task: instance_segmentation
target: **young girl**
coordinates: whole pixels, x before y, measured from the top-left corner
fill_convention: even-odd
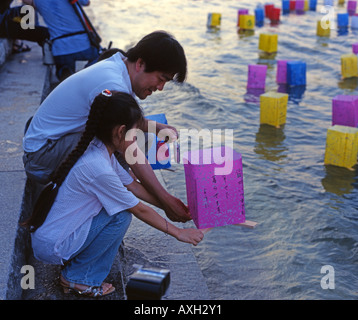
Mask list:
[[[181,229],[169,223],[152,209],[139,201],[137,197],[160,208],[159,202],[152,196],[120,166],[114,155],[116,151],[123,153],[135,140],[135,129],[143,120],[143,113],[133,97],[128,94],[105,90],[96,97],[91,107],[85,130],[77,146],[60,166],[36,202],[32,215],[23,225],[30,227],[34,256],[39,260],[48,263],[65,265],[61,273],[60,281],[65,293],[74,292],[95,297],[105,295],[114,291],[113,285],[103,282],[109,273],[117,252],[131,221],[131,214],[152,226],[174,237],[178,240],[196,245],[203,239],[203,233],[196,229]]]

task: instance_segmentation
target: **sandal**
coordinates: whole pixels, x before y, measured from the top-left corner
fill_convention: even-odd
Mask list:
[[[20,43],[16,43],[14,42],[13,44],[12,53],[20,53],[30,51],[31,49],[28,45],[24,44],[25,43],[21,41]]]
[[[69,282],[62,277],[62,274],[60,277],[60,285],[62,286],[64,294],[72,293],[85,296],[92,297],[101,297],[109,294],[115,291],[115,286],[114,288],[111,284],[103,283],[102,282],[102,286],[87,286],[87,288],[83,290],[76,288],[79,284],[74,284],[76,283]],[[110,285],[110,287],[105,291],[103,291],[103,285]]]

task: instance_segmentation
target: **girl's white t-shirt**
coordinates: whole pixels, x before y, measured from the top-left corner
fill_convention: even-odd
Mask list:
[[[55,264],[61,264],[63,260],[67,260],[82,247],[88,235],[92,220],[103,208],[111,215],[136,206],[140,201],[125,186],[133,182],[132,178],[120,165],[114,155],[110,157],[106,146],[96,137],[90,144],[84,154],[77,162],[71,170],[60,188],[55,201],[43,225],[32,234],[32,245],[35,257],[44,262]]]

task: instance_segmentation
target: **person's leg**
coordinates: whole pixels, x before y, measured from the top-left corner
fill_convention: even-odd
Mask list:
[[[84,244],[79,251],[75,253],[73,257],[68,261],[62,271],[62,275],[65,280],[69,282],[91,286],[100,286],[109,273],[118,250],[131,221],[132,217],[131,213],[127,211],[123,211],[112,216],[108,215],[104,208],[100,213],[93,219],[89,234]]]
[[[97,48],[91,47],[85,50],[71,54],[54,56],[56,67],[56,75],[59,80],[63,81],[67,77],[76,72],[76,61],[88,61],[86,67],[96,62],[99,56]]]
[[[55,62],[56,68],[56,74],[57,78],[61,81],[65,80],[68,77],[75,73],[76,69],[76,60],[74,59],[72,54],[67,54],[69,55],[61,55],[55,56],[53,57]]]
[[[30,153],[25,152],[23,156],[24,167],[27,175],[30,179],[35,181],[41,184],[47,184],[50,180],[50,176],[57,168],[60,164],[67,156],[76,146],[82,134],[81,132],[69,134],[64,136],[58,140],[49,140],[46,145],[36,152]]]
[[[25,40],[29,41],[36,42],[41,46],[43,45],[44,41],[50,37],[48,30],[48,28],[42,26],[36,25],[34,29],[28,28],[30,29],[23,29],[17,18],[21,18],[20,7],[15,7],[11,9],[10,8],[1,24],[0,31],[0,36],[12,39],[16,39]]]
[[[98,49],[92,46],[90,48],[82,52],[83,56],[82,60],[88,61],[88,62],[85,67],[91,66],[92,65],[97,62],[98,62],[99,57],[99,53]]]

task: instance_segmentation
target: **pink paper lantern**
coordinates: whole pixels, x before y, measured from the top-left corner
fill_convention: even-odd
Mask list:
[[[266,78],[267,66],[265,65],[249,65],[248,68],[248,77],[247,88],[254,89],[264,89],[265,87]]]
[[[358,42],[353,44],[352,45],[352,51],[354,54],[358,54]]]
[[[237,26],[240,26],[240,15],[247,15],[249,14],[249,10],[247,9],[239,9],[238,12],[238,21]]]
[[[347,12],[350,14],[348,15],[353,15],[356,11],[357,3],[356,1],[348,1],[347,6]]]
[[[340,125],[354,127],[358,127],[358,96],[348,95],[338,95],[332,99],[332,125]]]
[[[183,157],[188,205],[191,215],[195,224],[199,229],[208,228],[241,223],[245,222],[244,189],[243,186],[243,178],[242,159],[241,155],[228,147],[213,148],[191,151],[187,152]]]
[[[305,1],[303,0],[296,0],[296,2],[295,7],[296,11],[304,11],[304,9]]]
[[[287,60],[278,60],[277,63],[276,80],[277,83],[280,84],[286,84],[287,82]]]

